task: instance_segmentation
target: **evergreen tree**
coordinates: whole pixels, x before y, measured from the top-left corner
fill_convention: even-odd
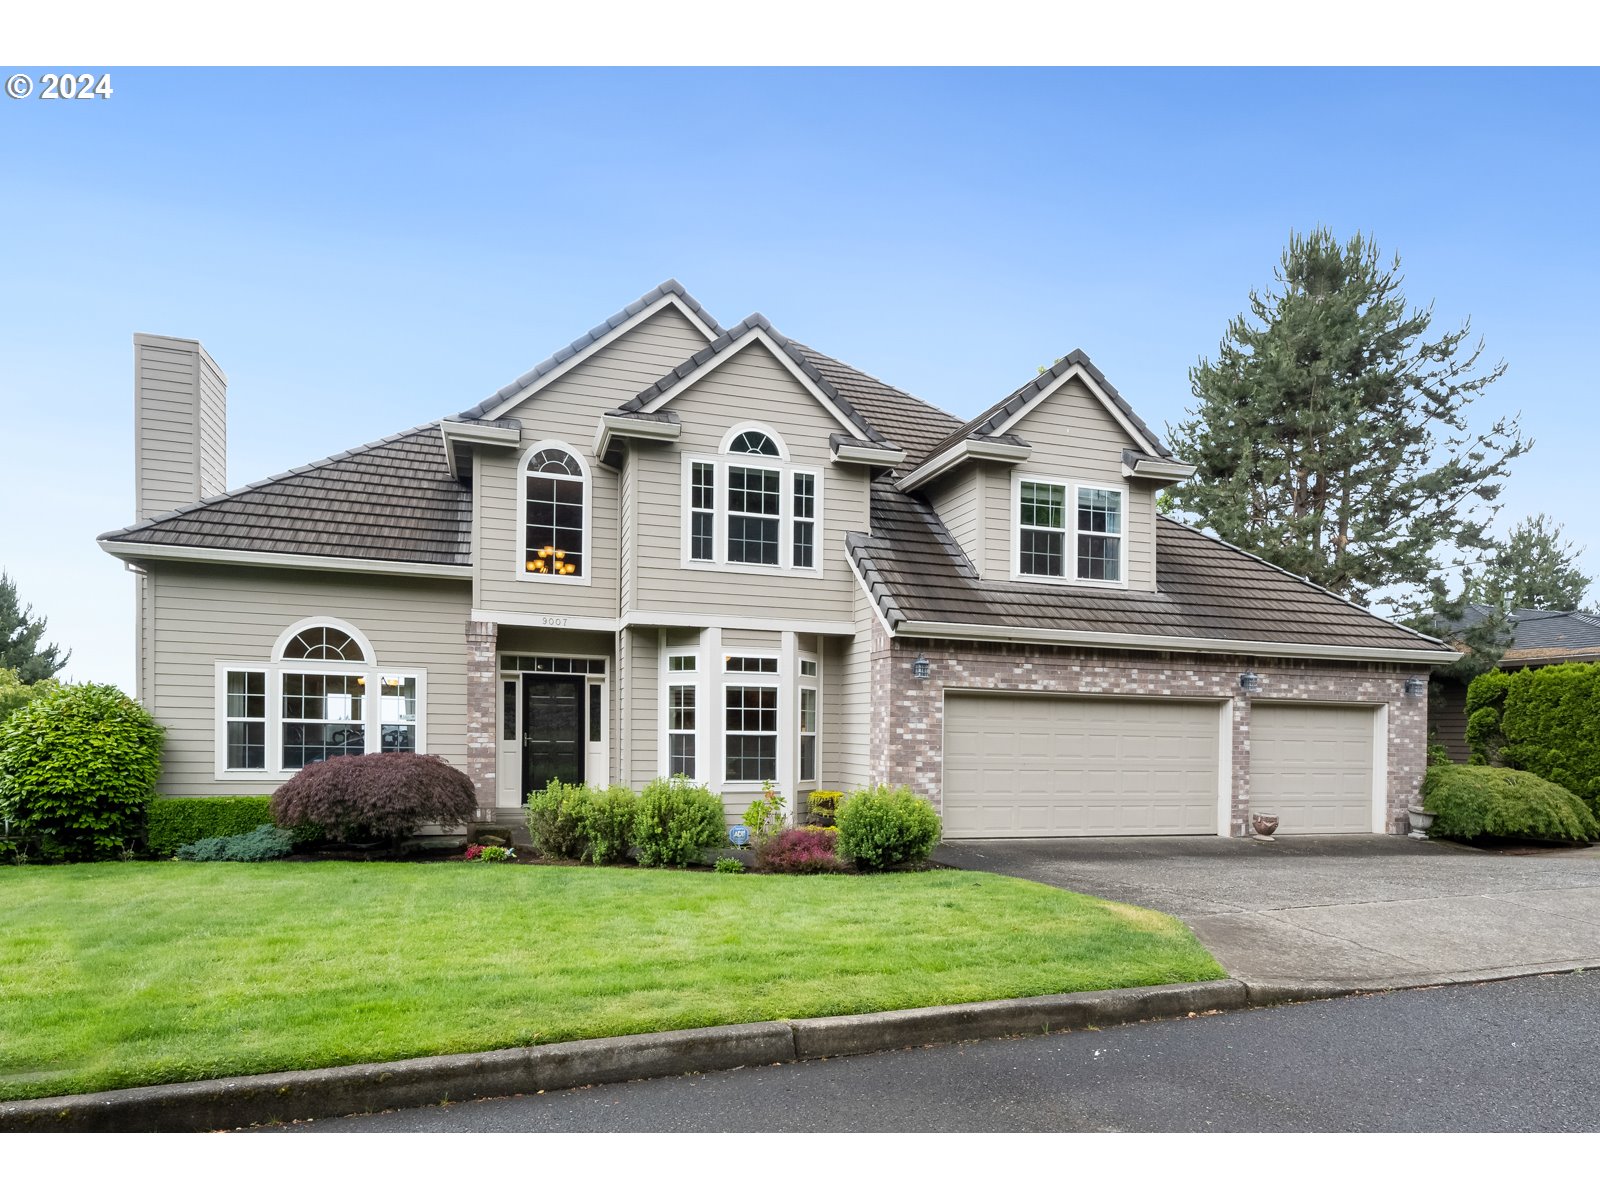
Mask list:
[[[1580,608],[1593,580],[1578,567],[1580,549],[1563,536],[1563,526],[1541,513],[1516,524],[1489,558],[1484,575],[1473,583],[1472,599],[1508,610],[1527,608],[1568,611]]]
[[[67,663],[71,653],[63,653],[55,643],[41,649],[39,645],[48,622],[43,617],[35,618],[31,607],[21,604],[14,581],[6,574],[0,571],[0,668],[9,668],[15,671],[23,684],[32,684],[44,679],[54,677]]]
[[[1249,312],[1231,320],[1215,361],[1202,359],[1189,375],[1198,403],[1170,433],[1175,453],[1198,468],[1193,478],[1175,489],[1178,507],[1225,539],[1349,599],[1364,603],[1379,591],[1420,602],[1439,567],[1473,562],[1492,546],[1486,529],[1510,462],[1528,448],[1514,418],[1500,418],[1483,433],[1469,434],[1466,409],[1505,369],[1503,362],[1479,373],[1482,342],[1468,349],[1469,326],[1429,339],[1433,310],[1410,308],[1401,292],[1398,257],[1384,267],[1377,247],[1359,234],[1343,244],[1325,229],[1292,235],[1275,272],[1276,287],[1249,295]]]

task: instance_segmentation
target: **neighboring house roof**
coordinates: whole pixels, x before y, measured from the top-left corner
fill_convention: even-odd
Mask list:
[[[462,566],[470,564],[471,488],[450,475],[441,446],[440,424],[433,422],[177,509],[101,536],[103,542]]]
[[[1511,611],[1507,616],[1512,636],[1512,644],[1500,661],[1510,665],[1543,665],[1556,662],[1600,659],[1600,617],[1580,611],[1546,610],[1525,608]],[[1469,604],[1464,608],[1462,617],[1452,620],[1440,619],[1446,629],[1458,632],[1481,623],[1493,614],[1491,607],[1483,604]]]
[[[1389,621],[1236,548],[1164,516],[1157,519],[1157,592],[1142,592],[980,579],[930,505],[880,480],[872,489],[872,534],[850,534],[846,545],[882,616],[891,628],[908,633],[942,636],[918,626],[985,626],[997,633],[1006,630],[1068,631],[1085,635],[1084,643],[1170,643],[1175,650],[1187,643],[1226,642],[1358,649],[1372,656],[1424,661],[1450,650],[1444,643]]]

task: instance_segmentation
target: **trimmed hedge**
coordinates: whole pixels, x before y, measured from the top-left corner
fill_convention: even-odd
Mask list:
[[[162,857],[170,857],[182,846],[205,839],[249,833],[264,824],[271,824],[270,796],[153,797],[148,809],[146,843],[152,853]]]
[[[1514,672],[1490,672],[1472,681],[1467,690],[1467,735],[1475,765],[1517,767],[1558,785],[1587,801],[1593,814],[1600,815],[1600,663],[1572,663]]]
[[[1582,799],[1558,785],[1527,772],[1490,766],[1453,765],[1428,768],[1421,792],[1424,807],[1435,814],[1431,835],[1467,839],[1493,837],[1562,842],[1584,842],[1600,839],[1600,822]]]

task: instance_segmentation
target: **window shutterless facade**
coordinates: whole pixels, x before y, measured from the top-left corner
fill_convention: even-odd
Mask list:
[[[524,577],[554,579],[585,583],[589,574],[590,501],[588,472],[581,457],[569,448],[555,443],[541,443],[530,449],[523,462],[521,474],[522,520],[522,553],[518,573]]]
[[[1079,578],[1117,582],[1122,581],[1123,493],[1112,489],[1078,486],[1077,491],[1077,574]]]
[[[231,770],[263,770],[266,764],[267,702],[267,673],[263,670],[243,671],[226,671],[226,767]]]
[[[725,781],[730,782],[760,782],[778,777],[778,690],[776,686],[725,686]]]
[[[1127,490],[1122,487],[1060,480],[1014,477],[1013,498],[1013,577],[1099,585],[1126,586],[1125,541]]]
[[[814,783],[818,777],[817,754],[819,730],[818,693],[815,687],[802,687],[799,691],[799,704],[798,777],[800,781]]]
[[[707,565],[757,571],[799,570],[819,573],[818,547],[823,519],[818,471],[791,465],[784,444],[768,432],[746,429],[730,434],[720,454],[684,458],[683,562],[687,565]]]
[[[697,684],[670,684],[668,690],[668,774],[698,778],[697,751]]]

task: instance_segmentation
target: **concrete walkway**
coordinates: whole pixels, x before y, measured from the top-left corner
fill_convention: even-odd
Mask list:
[[[1397,837],[1349,836],[1285,838],[1272,843],[1216,838],[1076,839],[945,843],[934,858],[945,865],[992,871],[1173,913],[1185,921],[1231,975],[1257,986],[1394,987],[1600,966],[1600,848],[1497,854]]]

